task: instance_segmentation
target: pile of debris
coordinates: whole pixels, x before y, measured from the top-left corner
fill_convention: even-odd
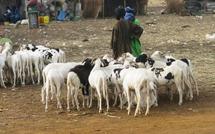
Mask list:
[[[162,14],[173,13],[175,13],[181,15],[201,15],[203,13],[215,13],[215,0],[166,0],[166,6],[165,10],[162,11]]]

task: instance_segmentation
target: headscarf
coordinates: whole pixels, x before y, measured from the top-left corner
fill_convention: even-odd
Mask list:
[[[124,18],[126,20],[133,21],[135,18],[135,13],[136,15],[135,10],[128,6],[128,7],[125,8],[125,13],[126,11]]]
[[[125,10],[122,6],[118,6],[115,10],[115,16],[117,20],[119,20],[125,16]]]

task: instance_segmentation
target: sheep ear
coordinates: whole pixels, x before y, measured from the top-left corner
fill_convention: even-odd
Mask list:
[[[89,58],[87,58],[83,60],[82,63],[86,63],[84,62],[89,61]]]
[[[92,62],[93,61],[94,63],[97,59],[98,58],[93,58]]]
[[[167,51],[166,54],[168,56],[170,56],[170,51]]]

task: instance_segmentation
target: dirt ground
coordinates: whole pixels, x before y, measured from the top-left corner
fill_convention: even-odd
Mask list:
[[[189,16],[183,17],[175,15],[160,15],[152,9],[148,16],[138,17],[144,28],[144,33],[141,37],[142,48],[145,53],[151,54],[153,51],[158,50],[166,52],[170,51],[175,57],[180,58],[186,57],[192,61],[194,74],[197,80],[200,92],[200,96],[192,101],[185,101],[181,107],[177,105],[179,95],[175,94],[174,101],[170,102],[165,94],[160,94],[159,106],[155,108],[151,108],[149,116],[142,115],[135,118],[132,115],[128,116],[125,109],[121,111],[117,108],[111,108],[110,113],[105,113],[99,114],[95,106],[91,109],[83,109],[79,112],[73,109],[71,113],[66,112],[66,103],[65,88],[62,98],[64,112],[60,112],[56,107],[56,102],[55,100],[49,104],[49,110],[46,114],[44,111],[44,106],[40,101],[40,93],[41,85],[30,85],[23,87],[19,86],[13,90],[9,87],[6,89],[0,88],[0,133],[7,134],[67,134],[88,133],[109,134],[117,133],[130,134],[145,133],[152,134],[156,133],[163,134],[170,134],[168,133],[179,134],[183,133],[190,134],[214,134],[215,130],[215,74],[214,70],[215,64],[215,42],[210,42],[205,39],[206,34],[215,32],[215,15],[203,15],[202,18]],[[115,23],[115,19],[99,19],[97,20],[85,20],[73,22],[62,22],[64,23],[53,22],[38,29],[29,30],[26,26],[20,26],[16,28],[9,26],[2,27],[6,33],[6,36],[12,39],[15,47],[25,43],[47,44],[49,46],[62,48],[66,53],[68,61],[80,61],[87,57],[97,57],[111,52],[109,48],[112,27]]]

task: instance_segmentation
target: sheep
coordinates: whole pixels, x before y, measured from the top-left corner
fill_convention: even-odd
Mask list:
[[[21,72],[22,64],[21,59],[21,55],[15,52],[12,56],[12,54],[9,54],[7,60],[7,64],[10,70],[11,68],[13,75],[13,84],[12,82],[13,86],[12,85],[13,89],[16,85],[17,75],[18,77],[21,81],[22,84],[22,77]]]
[[[95,62],[95,64],[91,72],[90,73],[89,78],[88,78],[91,88],[92,88],[96,89],[98,97],[99,111],[100,114],[102,111],[102,96],[106,99],[107,109],[108,112],[109,110],[109,102],[108,98],[107,83],[107,78],[105,73],[102,69],[101,71],[101,66],[103,66],[103,64],[101,60],[101,59],[98,58]],[[90,108],[92,104],[92,97],[91,95]],[[92,95],[92,92],[91,93]]]
[[[25,85],[26,77],[26,70],[27,72],[27,78],[31,77],[31,80],[34,85],[35,83],[33,76],[33,72],[32,59],[30,52],[28,50],[24,50],[22,51],[16,51],[16,53],[20,55],[22,64],[22,69],[21,67],[22,73],[22,85]]]
[[[75,66],[78,65],[83,64],[80,62],[69,62],[65,63],[53,63],[49,64],[43,69],[42,73],[43,81],[43,85],[46,81],[46,76],[49,70],[53,69],[58,68],[58,71],[62,73],[63,73],[64,76],[66,76],[69,70]]]
[[[45,64],[46,63],[51,63],[56,62],[54,63],[61,62],[65,62],[66,60],[65,52],[60,49],[56,48],[49,48],[41,45],[37,45],[37,46],[33,44],[30,44],[26,45],[22,45],[20,49],[23,50],[31,50],[35,52],[38,52],[43,56]]]
[[[52,72],[50,73],[55,73],[55,76],[60,75],[59,78],[62,78],[58,81],[62,81],[67,78],[67,74],[68,74],[70,69],[71,69],[77,65],[82,64],[80,63],[73,62],[69,62],[67,63],[52,63],[48,65],[44,68],[42,72],[43,80],[43,86],[41,90],[41,98],[42,98],[41,100],[44,105],[45,103],[45,91],[47,91],[46,87],[48,87],[44,85],[47,85],[46,80],[47,82],[48,75],[50,71]],[[53,84],[57,85],[60,84],[55,80]],[[63,85],[59,86],[63,88],[64,83],[60,83],[61,84],[63,84]],[[52,99],[53,97],[53,93],[51,98]],[[51,77],[52,77],[52,75],[48,76]],[[50,70],[54,70],[55,71],[52,71]],[[54,79],[53,77],[52,79]],[[61,76],[63,77],[60,77]],[[56,82],[58,83],[55,83]]]
[[[57,69],[52,69],[52,71],[51,69],[47,75],[47,79],[46,77],[47,80],[45,84],[46,97],[45,106],[45,112],[49,111],[48,110],[48,106],[49,94],[49,88],[51,88],[51,92],[52,94],[56,94],[57,102],[57,108],[62,109],[62,106],[60,100],[61,90],[62,86],[64,83],[64,76],[60,73],[56,73]]]
[[[6,87],[4,83],[3,73],[3,69],[5,65],[5,62],[8,56],[10,49],[11,51],[11,46],[9,42],[7,42],[5,43],[5,47],[2,52],[1,54],[0,52],[0,81],[1,87],[2,85],[5,89]]]
[[[35,74],[37,74],[37,83],[39,86],[40,82],[42,69],[43,69],[45,65],[44,64],[43,58],[40,54],[39,52],[31,52],[30,50],[30,53],[33,66],[34,64],[35,70]]]
[[[183,101],[183,89],[184,85],[183,76],[183,72],[181,68],[177,66],[174,62],[171,66],[167,66],[164,68],[154,68],[154,67],[150,69],[148,69],[155,73],[153,73],[158,85],[165,85],[169,87],[174,84],[175,84],[179,93],[179,101],[178,105],[182,105]]]
[[[156,60],[166,62],[167,61],[163,52],[159,51],[155,51],[150,57],[154,60]]]
[[[170,54],[165,55],[161,52],[160,51],[156,51],[150,56],[154,59],[159,60],[161,64],[166,63],[167,66],[172,64],[172,62],[176,62],[176,63],[183,71],[184,81],[185,85],[187,85],[189,89],[189,94],[186,95],[190,95],[190,100],[194,99],[193,98],[192,88],[191,81],[193,81],[195,86],[197,96],[199,96],[199,92],[198,87],[196,80],[193,75],[192,69],[192,65],[190,60],[185,58],[181,59],[178,59],[178,60],[170,55]],[[162,62],[164,63],[161,63]]]
[[[130,90],[134,89],[137,99],[137,104],[134,116],[138,116],[137,115],[138,110],[140,113],[140,105],[141,97],[144,97],[142,96],[141,95],[141,91],[144,95],[145,93],[144,98],[146,101],[146,110],[145,114],[146,116],[149,112],[149,108],[153,105],[157,103],[156,95],[157,94],[152,92],[156,92],[156,91],[152,85],[154,85],[154,79],[151,77],[152,75],[150,71],[142,68],[138,68],[140,69],[127,69],[125,76],[123,80],[123,87],[126,94],[127,99],[128,103],[128,109],[127,107],[128,112],[128,116],[130,113],[131,105],[130,94]],[[150,100],[153,100],[151,103]]]
[[[123,67],[124,65],[114,60],[115,61],[112,61],[109,63],[105,60],[102,59],[101,62],[102,65],[103,63],[103,67],[98,68],[95,70],[99,70],[103,72],[104,74],[103,78],[107,80],[106,81],[105,83],[108,85],[106,86],[110,88],[107,89],[115,89],[113,90],[108,90],[107,94],[111,92],[111,93],[113,92],[115,96],[115,100],[114,101],[113,106],[115,106],[117,102],[118,92],[119,92],[118,87],[116,87],[117,85],[113,83],[113,80],[112,82],[110,78],[112,71],[116,68]],[[98,102],[100,103],[99,100]],[[91,105],[90,106],[91,108]]]
[[[116,106],[117,100],[119,96],[120,102],[120,109],[122,109],[122,101],[123,97],[121,88],[122,86],[122,80],[118,78],[120,75],[121,70],[125,68],[132,67],[137,67],[136,63],[132,61],[125,59],[123,64],[119,64],[119,63],[107,66],[108,67],[101,68],[105,73],[108,80],[108,85],[112,85],[110,86],[114,87],[114,91],[115,99],[113,105],[114,106]],[[122,78],[121,76],[120,78]]]
[[[194,99],[193,98],[192,84],[191,83],[193,80],[195,87],[197,96],[199,96],[199,92],[197,83],[192,71],[192,64],[190,60],[185,58],[181,59],[178,60],[171,56],[166,56],[167,61],[167,65],[171,65],[174,61],[183,71],[184,75],[184,81],[187,86],[188,86],[189,90],[190,100]]]
[[[78,98],[77,100],[79,89],[82,88],[83,95],[85,96],[85,95],[89,96],[89,83],[88,78],[91,71],[93,67],[92,60],[93,59],[87,59],[85,60],[84,61],[84,65],[78,65],[71,69],[69,73],[68,72],[67,81],[67,110],[70,111],[70,103],[69,105],[70,100],[70,96],[72,96],[72,99],[75,99],[76,106],[78,111],[80,110],[79,105]],[[83,108],[84,106],[84,96],[83,98]]]
[[[127,52],[127,53],[122,54],[122,56],[117,59],[120,63],[125,63],[123,62],[128,61],[132,63],[133,62],[134,64],[134,61],[136,65],[140,68],[146,68],[146,63],[148,60],[148,56],[146,54],[142,53],[137,57],[135,57],[131,54]]]
[[[109,63],[112,61],[114,61],[114,58],[108,54],[105,54],[102,58],[102,59],[106,59]]]

